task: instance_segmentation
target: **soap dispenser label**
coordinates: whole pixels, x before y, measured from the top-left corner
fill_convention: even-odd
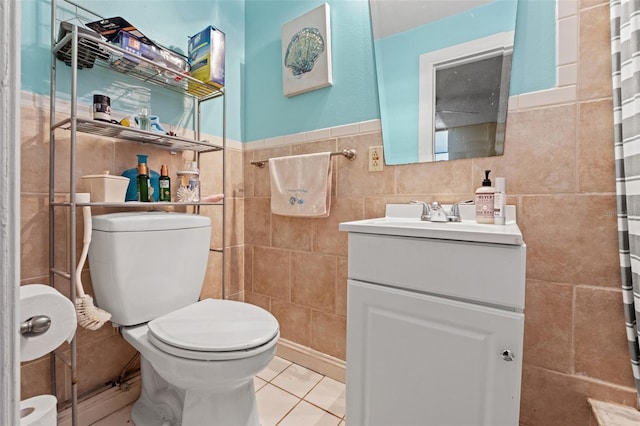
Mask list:
[[[494,215],[494,193],[481,193],[476,195],[476,218],[482,218],[493,219]]]

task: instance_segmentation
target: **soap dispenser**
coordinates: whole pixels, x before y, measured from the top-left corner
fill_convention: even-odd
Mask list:
[[[477,189],[475,195],[476,223],[493,224],[494,222],[494,196],[495,190],[491,185],[493,184],[489,178],[490,170],[485,170],[485,177],[482,182],[482,186]]]
[[[125,170],[121,175],[127,177],[130,179],[125,198],[125,201],[138,201],[137,185],[138,167],[142,164],[148,165],[148,155],[141,154],[137,154],[138,162],[136,167]],[[150,184],[153,189],[152,198],[150,201],[158,201],[160,192],[159,185],[159,180],[160,174],[156,171],[149,168],[148,169]]]

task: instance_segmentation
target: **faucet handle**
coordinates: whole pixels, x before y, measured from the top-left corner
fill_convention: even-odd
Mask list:
[[[449,215],[447,217],[449,221],[453,222],[457,222],[461,221],[459,210],[459,205],[462,204],[469,204],[473,203],[473,200],[465,200],[463,201],[459,201],[452,205]]]
[[[416,200],[412,200],[411,199],[410,204],[421,204],[423,207],[421,217],[421,221],[430,221],[431,219],[431,209],[428,203],[421,201]]]

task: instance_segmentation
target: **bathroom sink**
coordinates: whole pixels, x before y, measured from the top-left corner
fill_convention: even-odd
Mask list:
[[[428,238],[487,243],[518,245],[523,244],[523,238],[515,219],[515,213],[507,216],[507,221],[505,225],[479,224],[472,220],[467,219],[467,212],[471,206],[460,206],[462,221],[458,222],[439,222],[421,221],[419,217],[422,207],[414,205],[388,205],[386,217],[340,223],[339,227],[341,231],[422,238]],[[411,207],[400,211],[399,215],[394,214],[399,211],[389,206]]]

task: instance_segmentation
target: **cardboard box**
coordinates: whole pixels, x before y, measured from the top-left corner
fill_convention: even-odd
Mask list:
[[[148,71],[150,76],[157,77],[157,68],[139,59],[135,56],[141,56],[158,64],[175,71],[175,73],[167,70],[163,73],[167,83],[177,82],[181,80],[183,75],[189,72],[188,60],[185,56],[156,44],[133,25],[121,17],[112,17],[85,24],[90,28],[94,30],[108,41],[133,54],[131,55],[113,55],[111,65],[124,73],[138,67],[137,71]]]
[[[179,81],[182,79],[182,75],[188,73],[188,62],[187,58],[154,44],[148,44],[127,31],[120,30],[112,42],[124,50],[131,53],[130,55],[126,54],[122,57],[115,57],[111,65],[121,71],[128,71],[136,67],[143,70],[147,69],[154,74],[156,70],[154,66],[138,59],[138,57],[143,57],[151,61],[155,64],[161,65],[176,72],[165,71],[165,76],[170,80]]]
[[[190,70],[190,75],[196,79],[213,85],[219,88],[223,88],[225,84],[225,34],[214,26],[209,26],[190,38],[188,44],[188,54]]]

